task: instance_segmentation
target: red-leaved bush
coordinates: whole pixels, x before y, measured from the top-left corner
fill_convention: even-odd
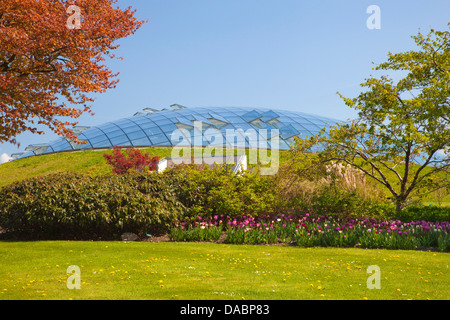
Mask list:
[[[117,174],[127,174],[129,171],[144,172],[147,168],[149,172],[157,170],[157,165],[160,159],[158,156],[152,157],[148,154],[143,153],[141,150],[133,148],[127,148],[123,151],[121,147],[116,146],[113,151],[111,155],[107,154],[103,154],[109,165],[113,166],[112,171]]]

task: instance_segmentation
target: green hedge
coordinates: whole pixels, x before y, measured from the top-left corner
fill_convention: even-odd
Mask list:
[[[437,222],[450,221],[450,207],[428,206],[409,206],[405,208],[399,213],[393,213],[393,218],[406,222],[421,220]]]
[[[29,179],[4,187],[0,191],[0,226],[22,238],[39,239],[115,239],[125,232],[131,232],[141,235],[166,232],[171,224],[183,214],[184,208],[177,200],[169,185],[157,177],[138,175],[129,175],[125,176],[111,175],[92,177],[87,175],[70,173],[61,173]]]
[[[255,215],[270,213],[276,201],[276,195],[273,188],[273,181],[256,173],[247,172],[241,175],[236,175],[227,167],[205,168],[194,168],[181,166],[163,173],[91,176],[83,174],[61,173],[29,179],[4,187],[0,191],[0,226],[20,238],[49,240],[54,239],[118,239],[122,233],[132,232],[144,237],[148,232],[153,235],[167,232],[170,226],[187,218],[201,216],[210,217],[221,214],[233,217],[249,214]]]

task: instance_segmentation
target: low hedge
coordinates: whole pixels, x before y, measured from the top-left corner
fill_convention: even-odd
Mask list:
[[[409,206],[405,208],[399,213],[393,213],[393,218],[406,222],[422,220],[426,221],[441,222],[446,221],[450,221],[450,207],[428,206],[419,206],[415,205],[413,206]]]
[[[184,213],[184,207],[178,201],[169,185],[165,184],[163,180],[151,176],[137,175],[109,175],[94,177],[82,174],[68,173],[59,173],[46,176],[29,179],[4,187],[0,191],[0,226],[21,238],[50,240],[57,239],[117,239],[123,232],[132,232],[139,235],[163,233]]]

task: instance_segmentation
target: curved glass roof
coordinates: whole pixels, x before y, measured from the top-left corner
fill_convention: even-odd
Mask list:
[[[25,149],[25,153],[12,156],[16,158],[22,158],[42,154],[76,150],[111,148],[115,146],[133,147],[178,146],[182,145],[209,146],[229,146],[267,148],[271,148],[271,141],[276,134],[279,139],[279,149],[284,150],[290,149],[295,136],[307,137],[316,134],[323,128],[341,122],[337,120],[300,112],[263,108],[252,108],[230,107],[217,108],[203,107],[187,108],[180,105],[172,105],[170,109],[159,110],[147,108],[133,116],[93,127],[84,127],[78,126],[73,129],[79,140],[87,142],[84,144],[76,144],[66,139],[62,138],[47,144],[31,145]]]

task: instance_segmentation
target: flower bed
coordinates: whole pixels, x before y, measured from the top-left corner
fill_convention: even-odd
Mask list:
[[[206,219],[200,217],[174,225],[170,232],[170,239],[176,241],[216,241],[223,235],[226,243],[235,244],[272,244],[279,243],[292,244],[305,247],[319,246],[334,247],[351,247],[397,249],[426,249],[435,248],[441,251],[450,251],[450,222],[446,221],[442,222],[419,221],[403,222],[399,220],[385,221],[364,218],[350,219],[345,219],[328,216],[311,216],[307,214],[303,216],[282,215],[278,216],[262,216],[258,217],[246,216],[239,218],[231,218],[227,216],[219,215]]]

